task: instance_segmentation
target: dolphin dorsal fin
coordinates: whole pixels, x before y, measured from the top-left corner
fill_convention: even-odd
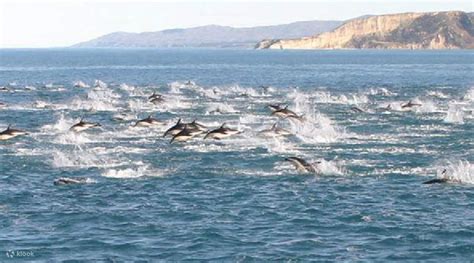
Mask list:
[[[10,130],[11,126],[11,124],[8,124],[7,130]]]
[[[226,124],[225,121],[221,126],[220,128],[225,128]]]
[[[276,127],[277,123],[274,123],[271,128],[273,131]]]
[[[177,124],[180,124],[181,122],[181,118],[179,118],[177,122]]]
[[[196,120],[195,118],[192,122],[192,124],[196,124]]]

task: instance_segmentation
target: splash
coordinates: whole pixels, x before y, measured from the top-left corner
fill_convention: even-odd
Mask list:
[[[462,109],[459,106],[452,103],[450,103],[449,106],[444,122],[448,123],[463,124],[464,122],[464,113]]]
[[[316,111],[315,107],[310,104],[308,95],[296,92],[293,95],[295,106],[295,111],[303,115],[304,121],[290,120],[290,125],[292,133],[296,135],[301,141],[308,143],[329,143],[336,142],[338,139],[346,137],[346,133],[333,124],[330,118]]]
[[[68,118],[63,115],[65,114],[60,114],[58,119],[56,123],[52,124],[48,124],[41,127],[41,130],[44,132],[65,132],[69,131],[70,127],[76,122],[71,118]]]
[[[229,104],[225,103],[212,103],[210,104],[209,104],[206,110],[206,113],[207,115],[212,114],[221,114],[238,113],[239,111],[233,108],[233,106]]]
[[[82,81],[77,81],[73,83],[73,86],[77,88],[87,88],[91,87]]]
[[[437,178],[448,178],[450,181],[460,183],[474,184],[474,165],[467,161],[463,160],[460,160],[456,162],[450,162],[443,168],[437,170]],[[446,177],[442,173],[445,168],[446,170]]]
[[[94,83],[94,87],[97,88],[105,89],[109,86],[106,83],[100,80],[95,80]]]
[[[171,94],[180,94],[182,93],[181,89],[185,87],[185,84],[184,84],[180,82],[173,82],[168,85],[170,95]]]
[[[471,87],[466,93],[463,97],[463,99],[469,101],[474,102],[474,87]]]
[[[318,161],[315,165],[318,174],[327,175],[340,176],[345,174],[345,172],[341,165],[335,161],[327,161],[323,159]]]
[[[394,96],[398,94],[392,92],[389,90],[385,88],[371,88],[367,93],[368,95],[377,96],[375,95],[386,96]]]

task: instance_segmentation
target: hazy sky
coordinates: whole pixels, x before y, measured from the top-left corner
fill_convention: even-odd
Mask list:
[[[241,27],[250,26],[279,24],[297,21],[314,20],[342,20],[368,14],[382,14],[415,11],[441,11],[452,10],[473,11],[473,0],[344,0],[280,1],[257,1],[242,0],[198,1],[144,0],[140,1],[106,0],[55,0],[51,1],[13,0],[0,0],[0,48],[11,47],[15,48],[30,47],[50,47],[67,46],[94,38],[115,31],[139,32],[146,31],[154,31],[171,28],[181,28],[213,24]]]

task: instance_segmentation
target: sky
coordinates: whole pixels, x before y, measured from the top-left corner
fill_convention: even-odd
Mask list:
[[[281,24],[298,21],[317,20],[344,20],[368,14],[372,15],[405,12],[420,12],[457,10],[473,12],[474,8],[474,0],[318,0],[304,1],[262,0],[258,1],[242,0],[198,1],[188,0],[39,0],[0,0],[0,48],[19,48],[62,47],[89,40],[115,31],[134,32],[155,31],[173,28],[183,28],[214,24],[227,26],[242,27]]]

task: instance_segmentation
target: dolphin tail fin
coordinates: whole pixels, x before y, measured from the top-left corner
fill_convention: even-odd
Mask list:
[[[304,121],[305,119],[305,115],[303,114],[300,115],[296,118],[301,121]]]

